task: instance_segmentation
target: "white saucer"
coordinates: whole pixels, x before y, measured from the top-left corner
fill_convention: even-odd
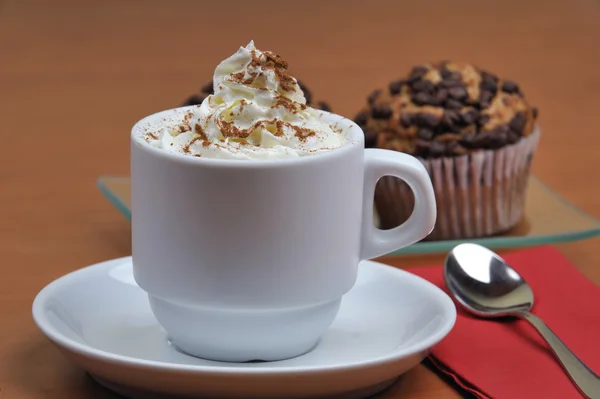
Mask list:
[[[371,261],[361,263],[357,282],[351,291],[344,296],[339,315],[315,348],[307,354],[283,361],[255,363],[222,363],[192,357],[178,351],[168,343],[166,335],[151,313],[147,296],[136,284],[132,276],[131,257],[126,257],[97,264],[71,273],[49,284],[37,296],[33,304],[33,318],[43,333],[59,347],[64,355],[90,373],[99,383],[120,394],[132,398],[261,398],[328,398],[335,397],[347,399],[368,397],[388,387],[402,374],[419,363],[429,352],[430,348],[446,336],[453,326],[456,318],[455,305],[445,293],[430,283],[410,273]]]

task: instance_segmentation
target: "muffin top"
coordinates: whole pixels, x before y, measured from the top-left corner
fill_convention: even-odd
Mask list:
[[[387,88],[376,90],[368,96],[368,103],[353,119],[365,131],[365,147],[383,148],[404,152],[424,158],[447,156],[457,156],[484,149],[496,149],[514,143],[533,132],[537,116],[537,109],[529,105],[516,82],[501,79],[493,74],[466,63],[444,61],[415,67],[407,77],[390,83]]]
[[[182,106],[197,105],[201,104],[204,99],[210,95],[214,94],[213,83],[212,81],[206,84],[201,88],[200,92],[192,95],[182,104]],[[328,112],[331,112],[331,108],[327,102],[321,101],[317,101],[313,102],[312,93],[301,81],[297,80],[298,84],[303,92],[306,99],[306,103],[309,107],[317,109]]]

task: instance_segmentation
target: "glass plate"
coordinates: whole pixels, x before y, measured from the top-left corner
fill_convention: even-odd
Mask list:
[[[509,232],[497,236],[468,240],[485,246],[489,248],[511,248],[532,246],[579,240],[589,238],[600,234],[600,221],[582,211],[559,196],[535,177],[531,177],[529,181],[524,216],[520,222]],[[104,195],[127,219],[131,220],[129,177],[115,177],[105,176],[99,178],[98,185],[100,190]],[[421,254],[441,252],[445,252],[464,241],[458,240],[450,241],[419,242],[400,250],[388,254],[388,255],[411,254]]]

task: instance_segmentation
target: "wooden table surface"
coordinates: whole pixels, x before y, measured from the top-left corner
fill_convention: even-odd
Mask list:
[[[101,197],[94,182],[102,174],[127,175],[129,166],[128,132],[136,120],[156,111],[173,107],[210,80],[216,64],[253,38],[259,49],[270,49],[285,56],[294,75],[305,81],[317,98],[327,100],[338,114],[353,116],[372,89],[386,84],[416,64],[441,58],[471,61],[519,82],[527,97],[540,108],[543,135],[533,173],[589,214],[600,217],[600,155],[600,1],[592,0],[535,1],[531,0],[328,1],[281,2],[270,0],[212,2],[176,1],[0,1],[0,136],[6,147],[0,159],[0,251],[2,255],[0,299],[0,398],[104,398],[118,397],[93,383],[82,370],[66,361],[34,325],[30,310],[35,293],[52,280],[68,272],[93,263],[130,254],[130,224]],[[454,398],[461,397],[421,365],[378,399]],[[599,239],[559,245],[559,249],[591,279],[600,285]],[[441,256],[392,258],[385,261],[401,267],[441,261]]]

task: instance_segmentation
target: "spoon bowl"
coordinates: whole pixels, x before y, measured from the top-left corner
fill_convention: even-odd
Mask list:
[[[455,299],[459,302],[470,312],[481,317],[499,317],[508,316],[520,311],[528,311],[532,308],[534,301],[533,293],[526,281],[499,256],[490,250],[477,244],[465,243],[457,246],[451,250],[445,261],[444,274],[445,282]]]

